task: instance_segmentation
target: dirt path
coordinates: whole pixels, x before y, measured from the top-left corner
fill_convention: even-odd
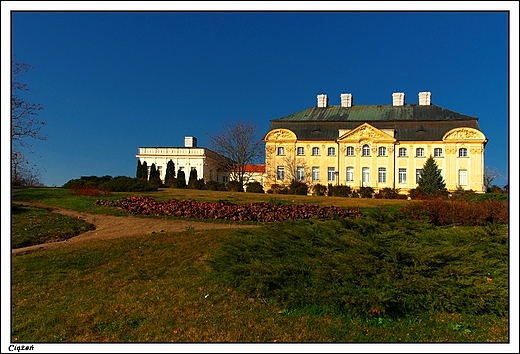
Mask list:
[[[59,248],[84,242],[99,240],[104,240],[136,235],[143,235],[155,233],[184,231],[190,228],[197,230],[220,229],[247,228],[258,227],[254,225],[249,225],[226,223],[198,222],[192,221],[146,218],[134,216],[112,216],[79,212],[60,208],[25,202],[18,204],[42,207],[64,215],[79,218],[96,226],[95,230],[85,232],[68,240],[48,243],[20,248],[12,250],[12,255],[20,255],[32,252]]]

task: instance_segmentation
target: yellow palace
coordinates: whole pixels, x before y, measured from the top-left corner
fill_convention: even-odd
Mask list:
[[[453,191],[460,189],[484,192],[484,148],[488,140],[480,130],[477,118],[462,114],[431,104],[431,92],[419,92],[418,104],[405,104],[404,93],[392,93],[392,104],[380,105],[353,105],[352,93],[340,94],[341,106],[329,106],[327,94],[317,95],[317,106],[271,121],[270,129],[264,138],[266,145],[266,191],[273,184],[288,185],[293,179],[304,182],[311,186],[318,184],[347,185],[354,189],[364,186],[371,187],[376,191],[385,188],[396,188],[403,194],[416,187],[426,159],[432,155],[440,169],[448,190]]]

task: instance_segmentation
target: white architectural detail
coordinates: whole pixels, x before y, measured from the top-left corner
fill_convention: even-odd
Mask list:
[[[431,92],[419,92],[418,96],[419,98],[419,105],[431,105]]]
[[[177,176],[179,170],[183,170],[187,180],[192,169],[196,169],[198,179],[204,179],[205,182],[211,181],[215,181],[226,184],[229,180],[229,173],[226,169],[225,158],[214,151],[201,147],[197,147],[196,138],[192,137],[185,137],[185,147],[139,147],[137,157],[142,163],[146,162],[149,168],[153,163],[160,172],[160,178],[164,181],[168,162],[172,160],[175,166],[175,175]]]
[[[401,92],[402,93],[393,93],[392,96],[393,102],[393,106],[404,106],[405,102],[405,94]]]
[[[345,93],[340,95],[341,103],[341,107],[352,107],[353,102],[353,98],[352,94],[348,93]]]
[[[323,94],[317,95],[317,106],[321,108],[327,107],[328,105],[328,98],[326,94],[322,93]]]

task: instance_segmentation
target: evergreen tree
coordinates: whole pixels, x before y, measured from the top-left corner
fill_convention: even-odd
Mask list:
[[[138,159],[138,161],[136,173],[136,178],[141,178],[143,177],[142,170],[142,165],[140,159]]]
[[[162,182],[160,178],[159,172],[156,167],[155,163],[154,162],[151,166],[149,179],[149,183],[152,183],[159,186],[163,183]]]
[[[169,160],[169,163],[168,161],[166,171],[165,178],[165,184],[167,184],[169,186],[173,186],[175,183],[175,166],[172,160]]]
[[[193,169],[191,169],[188,182],[188,187],[194,189],[195,189],[195,184],[197,181],[197,171],[194,167]]]
[[[175,187],[178,188],[185,188],[186,186],[186,179],[184,171],[180,170],[177,173],[177,178],[175,183]]]
[[[442,195],[447,193],[445,182],[437,165],[434,159],[430,156],[425,163],[419,180],[417,189],[427,195],[435,195],[439,194]]]
[[[148,181],[148,168],[147,163],[145,160],[142,164],[141,169],[142,167],[141,177],[143,180]]]

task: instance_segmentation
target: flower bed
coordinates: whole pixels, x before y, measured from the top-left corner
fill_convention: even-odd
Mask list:
[[[157,202],[152,197],[132,196],[114,201],[102,200],[96,200],[96,204],[118,207],[127,212],[132,214],[162,216],[171,216],[202,219],[216,219],[236,221],[275,222],[286,220],[307,219],[316,217],[322,219],[349,218],[361,216],[359,208],[349,209],[332,206],[318,206],[305,204],[291,205],[278,205],[267,203],[233,204],[210,202],[201,202],[172,199],[166,202]]]

